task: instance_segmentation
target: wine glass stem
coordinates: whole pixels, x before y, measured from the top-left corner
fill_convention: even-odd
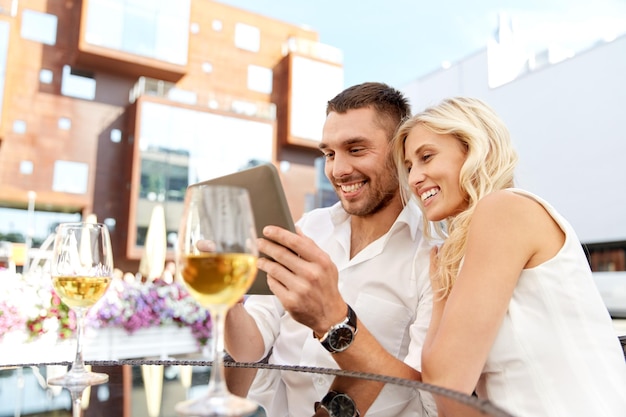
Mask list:
[[[226,385],[224,369],[224,333],[227,308],[222,308],[215,306],[217,307],[211,309],[210,313],[212,318],[213,330],[212,338],[213,362],[208,387],[210,396],[223,396],[228,395],[229,391]]]
[[[72,368],[71,372],[87,372],[84,362],[83,353],[83,345],[84,323],[86,313],[85,309],[81,308],[75,308],[74,311],[75,311],[77,327],[77,337],[76,354]]]
[[[71,394],[73,404],[72,407],[72,416],[75,417],[81,417],[81,406],[82,408],[81,400],[82,392],[78,392],[80,393],[72,393],[72,396]]]

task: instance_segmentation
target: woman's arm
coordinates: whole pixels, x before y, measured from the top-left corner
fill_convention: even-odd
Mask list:
[[[431,325],[422,354],[422,379],[427,382],[470,394],[474,390],[504,317],[521,271],[533,263],[545,261],[555,254],[562,243],[562,231],[549,228],[554,226],[554,221],[537,202],[509,191],[499,191],[486,197],[477,205],[470,224],[464,261],[452,291],[446,299],[434,303]]]

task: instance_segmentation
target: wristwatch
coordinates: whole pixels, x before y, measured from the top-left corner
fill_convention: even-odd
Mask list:
[[[352,308],[348,305],[347,317],[341,322],[331,327],[323,336],[318,338],[315,333],[312,334],[317,338],[325,349],[332,353],[335,353],[345,351],[352,343],[357,332],[357,318],[355,313]]]
[[[351,397],[346,394],[331,390],[324,397],[320,402],[315,402],[315,412],[317,412],[319,408],[324,408],[330,417],[360,417],[360,413]]]

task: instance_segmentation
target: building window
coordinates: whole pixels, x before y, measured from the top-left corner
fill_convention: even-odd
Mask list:
[[[195,35],[195,34],[199,34],[200,31],[200,27],[198,23],[194,22],[193,21],[190,25],[190,32]]]
[[[62,130],[70,130],[71,128],[71,120],[68,118],[63,117],[58,119],[58,128]]]
[[[258,111],[257,104],[246,101],[240,100],[233,100],[231,103],[230,109],[235,113],[249,116],[253,116],[257,114]]]
[[[114,231],[115,229],[116,223],[116,219],[114,218],[105,218],[103,221],[103,223],[107,226],[110,231]]]
[[[236,171],[249,165],[251,161],[271,161],[272,156],[274,131],[272,123],[267,123],[236,117],[229,117],[208,112],[144,101],[139,109],[140,128],[139,147],[140,155],[138,195],[131,196],[136,202],[136,212],[130,215],[136,219],[135,245],[143,245],[144,234],[142,230],[149,222],[151,208],[157,202],[166,201],[165,209],[168,233],[176,232],[183,205],[185,191],[189,184],[194,183]]]
[[[26,133],[26,122],[22,120],[15,120],[13,123],[13,132],[18,134],[22,134]]]
[[[22,24],[20,34],[22,38],[38,42],[49,45],[55,45],[57,32],[57,17],[54,15],[39,12],[31,10],[24,10],[22,14]]]
[[[253,52],[258,52],[260,48],[260,30],[256,27],[241,23],[237,23],[235,27],[235,46],[241,49]]]
[[[74,69],[67,65],[64,65],[63,70],[61,89],[61,93],[67,96],[89,100],[93,100],[95,98],[96,88],[96,80],[92,74]]]
[[[193,31],[193,25],[189,25],[190,9],[190,0],[164,1],[109,0],[89,0],[88,5],[85,38],[87,43],[179,65],[187,65],[187,58],[189,31]]]
[[[88,178],[88,165],[84,163],[68,161],[55,161],[54,168],[52,189],[56,192],[64,192],[76,194],[84,194],[87,192]]]
[[[41,69],[39,75],[39,79],[41,83],[46,84],[51,84],[53,80],[53,73],[51,70],[47,69]]]
[[[213,70],[213,65],[209,62],[203,62],[202,65],[202,71],[205,73],[211,73]]]
[[[181,89],[175,87],[168,90],[167,96],[170,100],[182,103],[189,104],[193,105],[197,103],[197,95],[195,92]]]
[[[31,175],[33,172],[34,166],[32,161],[26,160],[24,160],[20,162],[19,169],[21,174],[26,175]]]
[[[590,260],[592,271],[626,271],[626,248],[607,248],[605,249],[591,249]]]
[[[221,20],[217,20],[217,19],[212,21],[212,29],[217,32],[219,32],[223,29],[223,25]]]
[[[122,138],[122,133],[120,129],[112,129],[110,135],[110,140],[115,143],[120,143]]]
[[[273,71],[269,68],[267,68],[255,65],[248,65],[248,76],[247,85],[250,90],[268,94],[272,93],[272,85]]]
[[[290,86],[292,99],[289,105],[290,109],[289,130],[291,136],[298,138],[312,141],[312,144],[321,141],[321,127],[324,123],[326,105],[329,97],[333,97],[343,89],[343,68],[335,65],[301,56],[295,56],[292,61]]]

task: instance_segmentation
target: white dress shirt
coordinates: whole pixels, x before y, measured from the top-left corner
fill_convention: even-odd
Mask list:
[[[402,211],[388,232],[359,252],[354,258],[350,259],[351,218],[338,203],[329,208],[316,209],[304,215],[297,225],[328,254],[339,270],[339,289],[344,299],[354,310],[360,320],[387,351],[416,369],[421,369],[421,349],[430,320],[432,308],[432,294],[429,277],[429,253],[431,244],[422,237],[421,215],[414,202],[410,202]],[[313,335],[311,329],[293,320],[275,296],[253,295],[245,303],[246,308],[254,318],[264,338],[266,356],[273,347],[269,362],[274,364],[337,368],[336,362]],[[260,369],[249,395],[263,405],[268,416],[309,416],[313,414],[313,404],[326,394],[334,377],[289,371],[282,372],[282,378],[273,378]],[[368,416],[381,415],[400,415],[402,410],[408,407],[414,415],[422,409],[421,401],[415,393],[413,399],[407,398],[407,390],[397,390],[399,395],[380,395],[368,412]],[[392,391],[394,387],[388,386],[385,390]]]

